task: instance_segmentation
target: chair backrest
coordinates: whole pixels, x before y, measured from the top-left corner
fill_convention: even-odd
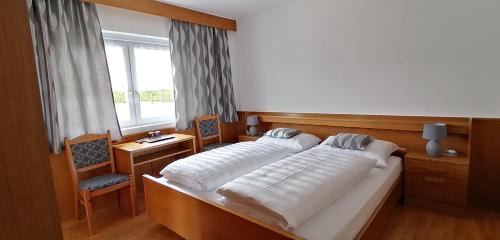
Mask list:
[[[77,185],[79,180],[78,177],[78,173],[83,173],[98,168],[110,165],[112,174],[115,172],[115,165],[113,155],[111,137],[109,129],[106,134],[89,134],[80,136],[70,140],[65,137],[65,147],[67,159],[69,163],[74,184]]]
[[[202,116],[196,117],[195,120],[197,132],[200,149],[203,149],[203,144],[205,140],[214,139],[215,139],[220,143],[222,142],[220,126],[220,122],[219,115],[204,115]]]

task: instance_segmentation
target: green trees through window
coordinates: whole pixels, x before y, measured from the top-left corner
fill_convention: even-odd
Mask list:
[[[147,91],[139,91],[139,95],[141,103],[142,102],[173,102],[174,100],[174,95],[173,90],[149,90]],[[126,103],[125,94],[125,92],[121,91],[113,91],[113,94],[115,103]]]

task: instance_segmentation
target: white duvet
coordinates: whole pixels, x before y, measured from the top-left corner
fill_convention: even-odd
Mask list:
[[[287,230],[292,230],[332,203],[350,189],[358,182],[365,177],[376,164],[375,160],[339,152],[328,146],[318,146],[313,148],[266,166],[227,183],[217,189],[217,193],[225,197],[221,200],[227,207],[241,207],[241,210],[272,224],[276,224]]]
[[[174,162],[165,167],[160,173],[165,178],[170,182],[183,185],[199,191],[207,191],[215,188],[235,178],[286,157],[292,154],[292,149],[280,146],[275,144],[251,142],[241,142],[191,156]]]

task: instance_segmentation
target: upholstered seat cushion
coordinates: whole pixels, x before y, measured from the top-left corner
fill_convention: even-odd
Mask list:
[[[213,143],[215,144],[211,144],[203,146],[202,152],[203,151],[208,151],[218,148],[223,147],[229,145],[231,145],[231,143]]]
[[[128,180],[129,179],[128,175],[113,173],[108,173],[110,174],[106,174],[98,176],[83,180],[79,182],[79,189],[82,190],[88,189],[91,191],[100,189],[114,185]]]

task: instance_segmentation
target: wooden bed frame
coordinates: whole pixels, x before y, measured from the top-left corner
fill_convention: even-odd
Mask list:
[[[223,239],[239,239],[243,240],[266,239],[304,239],[300,237],[275,226],[264,223],[257,219],[227,208],[220,204],[208,200],[176,186],[169,184],[163,180],[147,175],[143,175],[144,188],[145,192],[146,210],[149,216],[186,239],[212,239],[216,240]],[[391,214],[401,200],[403,191],[402,176],[400,176],[379,204],[355,239],[378,239],[383,229]],[[406,153],[406,149],[401,149],[393,154],[403,159]]]

